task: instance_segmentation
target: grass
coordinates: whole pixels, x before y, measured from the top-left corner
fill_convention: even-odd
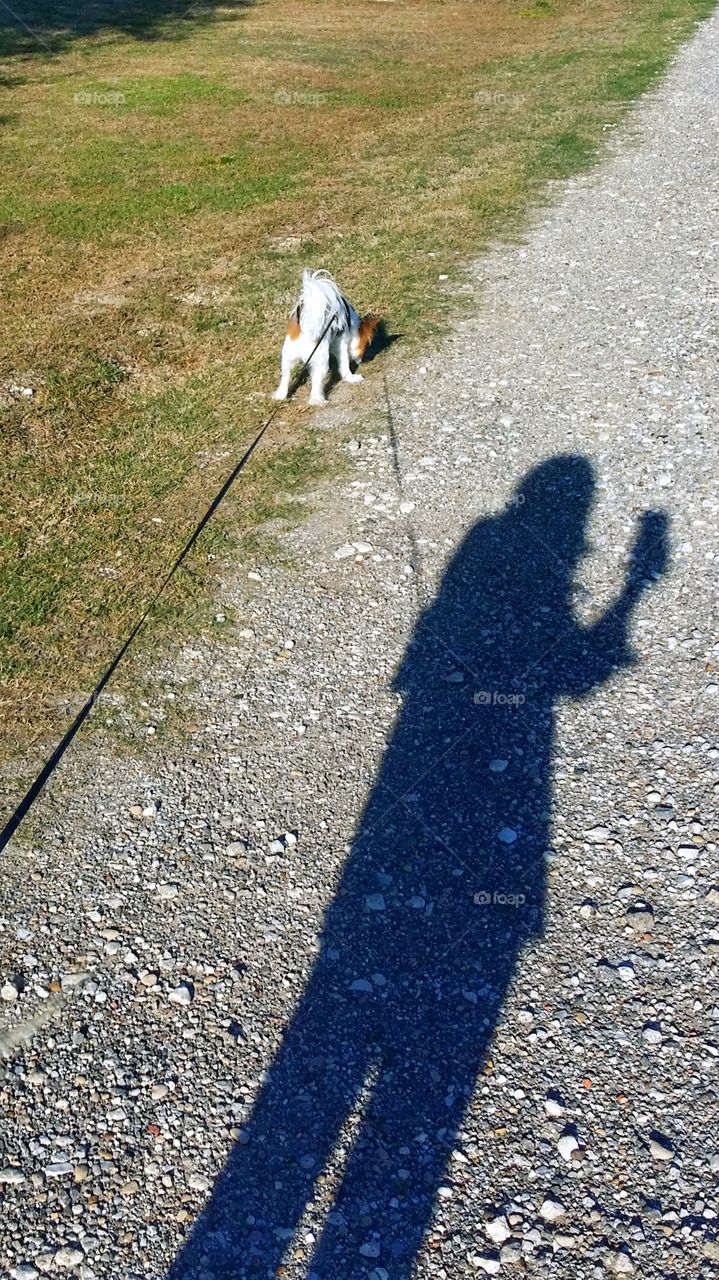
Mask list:
[[[439,281],[498,235],[515,235],[546,180],[565,177],[591,164],[608,129],[662,70],[675,47],[713,7],[712,0],[402,0],[368,4],[358,22],[355,6],[332,0],[259,0],[255,5],[191,6],[145,3],[90,7],[80,27],[62,5],[37,4],[29,22],[41,39],[11,25],[0,31],[0,111],[4,181],[0,204],[3,322],[0,391],[5,471],[0,522],[0,703],[4,728],[0,751],[31,769],[67,716],[68,700],[91,686],[231,464],[256,430],[275,376],[280,333],[303,264],[320,264],[336,271],[352,299],[387,316],[392,330],[425,334],[447,322],[449,305]],[[197,550],[146,639],[152,644],[173,630],[210,626],[217,564],[267,518],[292,519],[292,496],[328,466],[328,451],[303,410],[295,405]]]

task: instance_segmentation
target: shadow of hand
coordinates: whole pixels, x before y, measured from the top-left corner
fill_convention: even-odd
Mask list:
[[[631,553],[631,566],[628,582],[628,590],[637,597],[654,581],[658,580],[666,571],[669,561],[669,525],[666,513],[651,510],[642,513],[639,529]]]

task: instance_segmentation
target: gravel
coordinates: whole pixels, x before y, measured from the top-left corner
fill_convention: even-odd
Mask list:
[[[523,245],[501,246],[465,272],[465,320],[418,365],[387,360],[391,422],[382,395],[382,365],[369,366],[362,393],[337,393],[317,422],[335,434],[347,468],[282,543],[283,554],[222,583],[223,637],[189,643],[155,670],[138,738],[178,705],[191,725],[181,743],[156,733],[135,756],[102,739],[103,702],[92,739],[78,745],[5,858],[1,925],[0,1271],[21,1280],[62,1272],[88,1280],[218,1280],[228,1277],[340,1280],[516,1274],[596,1280],[608,1274],[708,1278],[717,1274],[719,948],[717,543],[719,18],[711,19],[677,60],[667,80],[613,137],[599,169],[558,187]]]

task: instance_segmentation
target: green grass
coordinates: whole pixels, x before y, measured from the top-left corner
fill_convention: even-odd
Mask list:
[[[0,398],[6,475],[0,515],[0,685],[5,755],[23,758],[29,772],[67,718],[67,698],[90,686],[137,616],[222,478],[256,430],[275,376],[281,330],[304,264],[335,270],[353,301],[384,314],[392,331],[429,337],[450,321],[452,305],[439,281],[497,236],[516,237],[547,182],[582,170],[599,156],[606,131],[659,75],[678,44],[713,7],[711,0],[485,0],[413,0],[373,6],[358,25],[355,9],[325,0],[273,0],[195,13],[182,4],[94,5],[86,11],[39,2],[32,18],[43,44],[7,26],[0,33],[0,107],[4,179],[0,205],[3,310]],[[259,553],[258,528],[296,519],[295,497],[333,464],[334,452],[295,403],[196,550],[145,636],[146,650],[194,628],[215,629],[212,601],[221,561]],[[12,399],[8,384],[32,387],[33,397]],[[140,682],[143,656],[126,676],[126,688]]]

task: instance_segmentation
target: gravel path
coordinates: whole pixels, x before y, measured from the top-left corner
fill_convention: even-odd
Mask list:
[[[643,103],[595,173],[563,186],[522,247],[500,248],[467,272],[468,317],[420,367],[386,360],[390,409],[383,403],[382,362],[370,367],[364,388],[325,411],[327,429],[373,404],[377,431],[344,445],[349,470],[285,542],[286,563],[262,565],[223,591],[238,617],[236,644],[183,650],[161,676],[167,700],[191,704],[196,728],[181,749],[159,744],[141,759],[100,757],[81,745],[40,807],[33,843],[16,841],[3,864],[1,1273],[22,1280],[57,1271],[97,1280],[252,1278],[371,1280],[479,1275],[705,1277],[719,1274],[717,1056],[719,701],[717,491],[719,164],[719,18],[712,19],[679,57],[662,89]]]

